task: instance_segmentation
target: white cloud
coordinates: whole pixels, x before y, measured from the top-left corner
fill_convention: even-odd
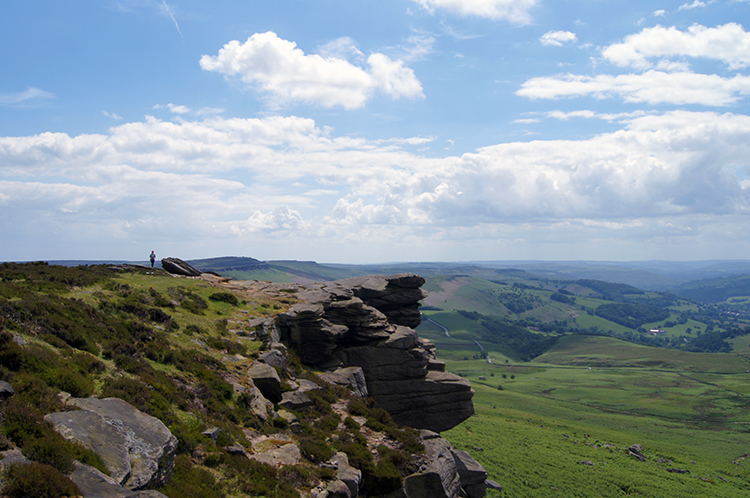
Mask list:
[[[348,60],[352,58],[359,61],[363,61],[365,59],[365,55],[357,48],[352,38],[345,36],[329,42],[318,48],[318,54],[325,59],[337,59]]]
[[[53,94],[34,87],[30,87],[21,92],[9,93],[0,93],[0,106],[13,107],[31,107],[42,103],[47,100],[54,98]]]
[[[744,31],[742,26],[736,23],[730,23],[714,28],[709,28],[696,24],[683,31],[673,27],[668,28],[660,26],[644,29],[639,33],[626,37],[624,42],[610,45],[603,50],[602,55],[609,61],[622,67],[629,66],[644,69],[654,66],[649,59],[664,57],[683,57],[704,58],[718,60],[726,64],[731,69],[740,69],[750,66],[750,33]]]
[[[706,7],[706,3],[703,2],[699,0],[693,0],[695,1],[691,4],[686,3],[681,5],[678,9],[678,11],[686,10],[690,10],[701,7]]]
[[[282,206],[268,212],[255,211],[251,217],[245,222],[234,225],[235,231],[240,233],[245,231],[249,232],[266,231],[293,230],[298,230],[304,226],[304,222],[299,211],[291,209],[287,206]]]
[[[656,17],[663,17],[666,15],[666,11],[662,9],[654,11],[653,15]]]
[[[169,17],[170,17],[174,24],[178,32],[183,39],[184,39],[184,37],[181,31],[178,23],[173,12],[172,8],[167,4],[166,0],[162,0],[162,5],[164,10]]]
[[[599,119],[612,122],[615,121],[625,121],[651,114],[645,111],[637,111],[626,113],[601,113],[588,110],[580,110],[570,112],[554,111],[546,112],[545,115],[552,118],[566,121],[573,118],[594,119]]]
[[[181,114],[179,115],[190,113],[191,109],[183,105],[177,105],[170,103],[165,105],[157,104],[152,107],[155,109],[161,109],[166,108],[174,114]]]
[[[696,237],[721,220],[728,222],[728,233],[740,233],[750,210],[750,191],[736,171],[750,156],[750,117],[728,113],[672,112],[660,115],[608,116],[626,121],[622,129],[584,140],[535,141],[499,144],[463,156],[427,157],[403,151],[397,144],[420,144],[424,138],[375,141],[332,135],[304,118],[225,119],[217,117],[199,121],[164,122],[153,118],[112,128],[108,134],[71,136],[60,133],[0,138],[0,201],[3,205],[0,227],[4,234],[37,229],[39,240],[57,241],[70,236],[72,248],[112,241],[116,245],[180,241],[175,250],[204,247],[209,254],[219,246],[251,253],[260,247],[306,253],[294,245],[319,246],[321,256],[336,260],[331,248],[354,247],[377,260],[376,246],[396,250],[430,247],[436,236],[449,245],[458,240],[524,238],[531,248],[535,238],[584,232],[599,236],[619,231],[660,238],[666,229]],[[603,115],[588,110],[551,116],[605,119]]]
[[[516,23],[523,24],[527,24],[531,22],[531,17],[529,12],[538,2],[538,0],[413,0],[426,10],[432,12],[436,9],[441,9],[464,16],[473,16],[499,20],[504,19]]]
[[[565,31],[549,31],[543,35],[540,39],[542,45],[551,46],[561,46],[565,43],[573,42],[577,40],[576,34],[571,32]]]
[[[408,38],[408,45],[404,49],[407,54],[404,59],[408,61],[421,60],[426,56],[434,52],[433,46],[436,41],[434,37],[426,35],[413,35]]]
[[[272,105],[303,103],[327,107],[342,106],[347,109],[362,108],[377,90],[393,98],[424,98],[421,84],[411,69],[405,66],[403,60],[393,60],[383,53],[373,53],[366,60],[366,67],[361,67],[339,57],[325,57],[315,54],[307,55],[292,42],[282,39],[272,32],[254,34],[243,44],[236,40],[227,43],[216,56],[203,55],[199,61],[203,70],[220,72],[228,77],[236,76],[246,83],[254,85],[268,96]],[[329,54],[336,50],[340,56],[342,48],[352,52],[348,39],[339,39],[339,44],[325,48]]]
[[[569,74],[551,77],[540,77],[531,79],[525,82],[515,94],[533,99],[552,99],[562,97],[577,97],[590,95],[602,99],[617,95],[627,102],[645,102],[651,104],[697,104],[709,106],[727,106],[737,101],[742,96],[750,94],[750,76],[738,75],[732,78],[724,78],[717,75],[708,75],[685,72],[668,73],[654,70],[650,70],[642,74],[584,76]]]
[[[115,113],[110,113],[106,111],[102,111],[103,115],[112,119],[118,120],[123,120],[122,116],[119,115]]]

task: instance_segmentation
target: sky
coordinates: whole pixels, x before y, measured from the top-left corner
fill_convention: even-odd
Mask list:
[[[750,0],[302,0],[96,0],[27,0],[0,5],[0,261],[57,260],[145,260],[152,249],[159,256],[187,259],[229,256],[360,264],[402,261],[583,260],[603,261],[749,259],[750,250]]]

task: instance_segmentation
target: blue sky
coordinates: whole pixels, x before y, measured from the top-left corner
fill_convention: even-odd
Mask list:
[[[30,0],[3,4],[0,21],[0,260],[69,259],[145,259],[149,252],[187,259],[228,255],[350,263],[401,261],[542,260],[747,259],[750,248],[750,1],[682,1],[418,0],[289,0],[277,1],[111,0],[65,2]]]

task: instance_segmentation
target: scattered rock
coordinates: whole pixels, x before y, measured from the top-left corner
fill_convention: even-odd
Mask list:
[[[332,372],[321,373],[319,377],[327,382],[349,388],[353,394],[359,397],[366,397],[368,394],[364,373],[361,367],[347,367],[345,368],[340,368]]]
[[[0,381],[0,398],[7,398],[12,396],[16,393],[12,387],[9,383],[4,381]]]
[[[685,474],[690,472],[690,471],[682,469],[670,468],[672,469],[667,469],[666,468],[667,472],[674,473]]]
[[[213,427],[202,432],[201,434],[210,437],[214,444],[217,442],[218,437],[220,433],[221,432],[219,428]]]
[[[249,458],[275,467],[279,467],[293,465],[297,465],[302,459],[301,452],[296,444],[290,442],[280,446],[265,448],[261,451],[257,451],[249,455]]]
[[[259,356],[259,361],[276,368],[282,372],[287,372],[289,366],[287,358],[281,351],[274,349],[264,353]]]
[[[591,460],[582,460],[584,461],[579,461],[579,463],[584,465],[593,466],[594,464],[595,463]]]
[[[296,389],[300,392],[307,392],[321,389],[321,387],[315,383],[309,380],[305,379],[298,379],[298,386],[300,386]]]
[[[305,393],[298,390],[299,391],[286,392],[282,394],[282,398],[278,405],[287,410],[291,410],[302,411],[307,409],[312,406],[312,401]]]
[[[276,369],[269,365],[264,363],[255,363],[247,372],[248,377],[252,379],[255,385],[260,391],[264,397],[274,403],[278,403],[282,398],[281,382]]]
[[[503,489],[501,485],[495,481],[493,480],[488,479],[486,482],[488,489],[491,489],[499,492]]]
[[[645,458],[642,452],[642,448],[640,444],[635,444],[628,448],[629,455],[639,459],[641,462],[645,462]]]
[[[466,452],[461,450],[452,450],[460,480],[461,486],[468,498],[481,498],[485,496],[487,487],[486,482],[488,475],[484,467]]]
[[[293,413],[287,410],[282,409],[278,411],[278,416],[283,419],[287,421],[290,425],[291,424],[298,421],[298,420],[297,416]]]
[[[134,491],[121,486],[113,479],[90,466],[79,462],[75,462],[76,469],[69,476],[74,483],[78,486],[84,498],[167,498],[163,494],[153,490]]]
[[[4,470],[9,466],[13,464],[24,464],[32,462],[27,459],[19,449],[15,449],[11,450],[0,452],[0,467]]]
[[[233,444],[233,445],[222,448],[228,453],[231,455],[247,456],[246,450],[240,445],[236,443]]]
[[[332,462],[336,467],[337,471],[336,476],[339,481],[344,483],[348,489],[351,497],[357,497],[359,494],[359,490],[362,480],[362,472],[350,465],[346,454],[342,452],[336,453]]]

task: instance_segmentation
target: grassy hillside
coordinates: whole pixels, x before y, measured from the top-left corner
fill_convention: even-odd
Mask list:
[[[476,458],[494,475],[503,475],[504,494],[516,497],[576,496],[601,497],[631,495],[651,497],[717,496],[722,497],[750,496],[750,471],[743,465],[750,439],[750,383],[746,371],[750,364],[736,355],[699,354],[644,347],[602,337],[568,337],[553,350],[529,363],[488,363],[482,360],[448,361],[448,367],[470,379],[477,393],[474,398],[477,415],[444,434],[454,445],[475,451]],[[644,463],[629,455],[628,448],[635,443],[643,447]]]
[[[36,462],[53,465],[55,480],[71,470],[73,457],[107,471],[100,459],[65,440],[43,421],[44,414],[66,410],[57,393],[62,390],[76,397],[118,397],[162,421],[179,440],[172,482],[158,490],[172,498],[294,497],[334,478],[333,470],[321,465],[336,451],[345,452],[365,477],[365,493],[380,494],[399,487],[403,476],[413,472],[411,455],[422,451],[413,430],[397,428],[388,414],[352,397],[347,389],[327,385],[291,355],[291,371],[281,371],[284,390],[291,390],[294,379],[313,381],[324,388],[307,394],[314,402],[308,410],[296,412],[298,424],[293,431],[287,418],[266,418],[253,412],[247,369],[258,359],[263,343],[252,339],[258,319],[273,318],[295,301],[289,292],[265,292],[261,287],[236,287],[230,292],[211,279],[173,277],[158,269],[134,267],[61,267],[44,263],[18,264],[0,263],[0,379],[11,384],[16,393],[8,400],[0,402],[0,450],[17,447]],[[279,468],[240,456],[230,449],[237,444],[250,454],[257,450],[249,440],[249,435],[298,444],[302,457],[299,463]],[[367,430],[354,420],[343,425],[341,411],[346,415],[351,402]],[[364,434],[376,434],[380,442],[371,449]],[[215,440],[203,433],[210,428],[220,429]],[[378,444],[388,444],[388,450],[377,451]]]

